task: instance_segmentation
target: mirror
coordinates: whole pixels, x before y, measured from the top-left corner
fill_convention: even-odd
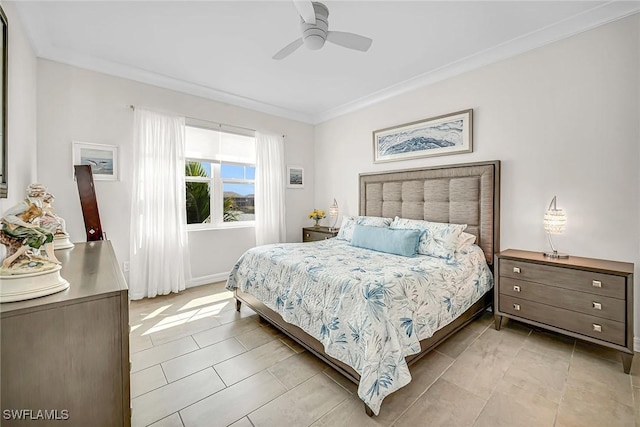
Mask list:
[[[7,194],[8,188],[7,184],[8,166],[7,155],[8,151],[7,128],[7,98],[8,82],[7,78],[8,62],[8,42],[7,44],[8,28],[7,17],[0,6],[0,21],[1,26],[0,37],[1,37],[0,44],[1,48],[0,57],[2,62],[0,68],[0,78],[1,82],[0,87],[0,121],[0,140],[1,144],[0,151],[0,198],[7,198]]]

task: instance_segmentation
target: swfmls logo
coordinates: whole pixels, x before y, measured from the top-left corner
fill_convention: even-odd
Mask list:
[[[9,420],[69,420],[69,412],[67,409],[57,410],[58,409],[49,410],[16,409],[15,409],[6,409],[2,411],[2,419]]]

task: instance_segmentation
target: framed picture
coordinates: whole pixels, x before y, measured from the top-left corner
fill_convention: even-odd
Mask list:
[[[472,152],[472,109],[414,122],[379,130],[373,132],[374,158],[374,163],[378,163],[452,154],[467,153]]]
[[[287,166],[287,188],[304,188],[304,169],[299,166]]]
[[[118,181],[118,146],[99,144],[95,144],[73,141],[73,165],[87,165],[91,166],[94,180],[105,180]]]

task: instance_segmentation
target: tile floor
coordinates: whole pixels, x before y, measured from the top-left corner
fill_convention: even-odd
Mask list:
[[[356,387],[269,325],[260,323],[256,314],[244,307],[238,314],[231,293],[226,291],[223,282],[189,289],[183,293],[132,302],[130,306],[132,373],[131,371],[132,423],[134,427],[287,426],[498,426],[640,426],[640,355],[635,357],[631,375],[625,375],[617,352],[530,328],[518,323],[504,321],[502,331],[495,331],[490,312],[466,327],[412,367],[413,382],[385,399],[379,416],[370,418],[365,415],[363,405],[357,396]]]

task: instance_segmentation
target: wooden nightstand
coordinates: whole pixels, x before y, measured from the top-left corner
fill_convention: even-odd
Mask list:
[[[335,237],[338,233],[339,229],[331,229],[331,231],[329,227],[322,226],[318,227],[304,227],[302,230],[302,234],[303,242],[308,242],[319,241],[329,239]]]
[[[633,264],[571,256],[567,259],[555,260],[544,257],[542,253],[516,250],[507,250],[496,255],[494,302],[495,326],[498,331],[503,316],[621,351],[624,372],[629,373],[633,356]]]

